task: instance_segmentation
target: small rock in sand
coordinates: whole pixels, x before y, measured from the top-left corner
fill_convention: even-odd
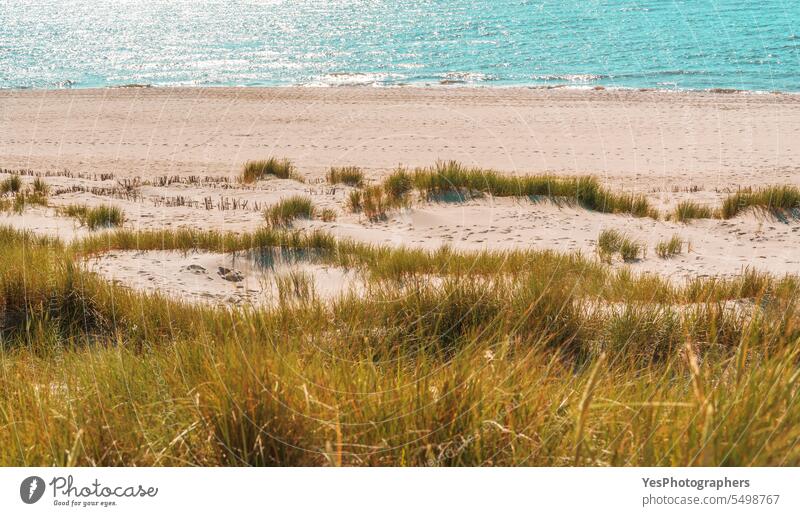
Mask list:
[[[194,274],[202,274],[206,273],[206,269],[205,268],[201,266],[196,264],[192,264],[185,267],[184,266],[184,270],[190,272]]]
[[[218,273],[224,280],[234,282],[239,282],[243,280],[243,276],[240,272],[230,269],[223,267],[218,267]]]

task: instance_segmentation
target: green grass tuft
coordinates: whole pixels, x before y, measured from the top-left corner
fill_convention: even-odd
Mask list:
[[[390,206],[390,202],[383,189],[380,185],[375,185],[365,188],[361,193],[361,208],[363,212],[369,220],[378,220],[386,217],[386,213]]]
[[[266,220],[271,224],[277,226],[283,226],[291,224],[297,218],[309,219],[313,218],[315,211],[313,203],[309,197],[296,195],[281,200],[277,203],[266,210],[265,215]]]
[[[1,182],[0,183],[0,194],[17,193],[21,191],[22,187],[22,180],[18,174],[13,174]]]
[[[699,204],[692,201],[683,201],[678,204],[673,213],[673,216],[676,221],[685,222],[691,219],[703,219],[712,218],[714,214],[711,208]]]
[[[682,253],[683,241],[678,235],[674,235],[668,240],[660,241],[656,246],[655,250],[657,255],[658,256],[663,259],[671,258]]]
[[[85,205],[72,204],[58,210],[63,215],[78,219],[80,223],[92,230],[116,227],[120,227],[124,223],[125,219],[123,210],[115,206],[103,205],[92,207]]]
[[[332,184],[343,184],[355,187],[361,187],[364,183],[364,175],[361,169],[355,166],[348,166],[346,167],[331,167],[328,172],[327,177],[328,182]]]
[[[597,245],[598,253],[604,261],[610,262],[615,254],[619,254],[625,262],[635,261],[644,258],[645,248],[643,244],[632,239],[616,230],[604,230],[599,234]]]
[[[336,220],[337,216],[337,214],[335,210],[328,208],[326,208],[322,210],[321,215],[321,219],[325,222],[332,222]]]
[[[358,190],[354,190],[349,193],[347,201],[347,207],[354,213],[358,213],[362,211],[363,205],[363,195],[362,191]]]
[[[273,157],[266,160],[255,160],[246,162],[242,170],[241,179],[242,183],[252,183],[263,179],[268,176],[272,176],[282,179],[300,179],[292,162],[287,158],[280,159]]]
[[[731,195],[724,200],[721,210],[721,218],[728,219],[736,216],[743,211],[750,208],[763,210],[779,216],[789,212],[795,217],[800,215],[796,212],[800,209],[800,187],[785,186],[771,186],[759,188],[755,190],[744,190]]]
[[[48,206],[48,201],[46,196],[42,194],[34,192],[27,192],[21,191],[14,197],[13,206],[13,210],[18,213],[22,213],[27,206],[35,205],[42,206]]]
[[[387,177],[383,182],[383,189],[387,196],[391,201],[399,203],[403,201],[406,196],[413,188],[413,180],[411,175],[404,169],[398,169]]]
[[[44,180],[39,177],[36,177],[33,182],[32,185],[33,192],[43,197],[47,197],[50,192],[50,187]]]

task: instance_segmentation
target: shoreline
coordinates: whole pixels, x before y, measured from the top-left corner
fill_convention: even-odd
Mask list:
[[[504,84],[476,83],[464,81],[454,81],[444,80],[437,83],[426,82],[389,84],[373,83],[334,84],[330,83],[310,83],[242,85],[228,84],[184,85],[179,84],[173,85],[139,83],[99,86],[60,86],[43,88],[39,87],[0,87],[0,92],[104,91],[102,90],[137,89],[185,90],[200,89],[334,89],[340,88],[357,89],[440,89],[554,90],[641,92],[665,94],[708,94],[731,95],[777,95],[800,96],[800,90],[779,90],[747,89],[727,87],[695,88],[669,88],[646,86],[613,86],[598,84],[575,84],[567,83],[545,84],[526,83]]]

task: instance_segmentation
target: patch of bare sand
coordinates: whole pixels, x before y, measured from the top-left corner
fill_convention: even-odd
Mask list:
[[[484,198],[457,204],[447,203],[418,205],[395,213],[386,221],[371,223],[363,220],[343,219],[331,226],[332,233],[338,236],[378,244],[436,249],[444,245],[463,250],[547,249],[595,255],[597,237],[604,229],[615,229],[644,244],[647,253],[643,260],[626,264],[616,262],[616,266],[628,266],[637,271],[646,271],[677,279],[696,277],[737,275],[747,267],[776,274],[800,274],[800,255],[795,251],[800,243],[800,221],[781,222],[769,216],[751,213],[729,220],[696,220],[687,224],[626,216],[603,214],[574,207],[560,206],[548,201],[535,203],[526,199]],[[658,242],[670,239],[675,234],[685,242],[682,254],[668,259],[659,258],[654,251]]]
[[[294,259],[281,259],[278,253],[268,264],[246,253],[229,254],[205,252],[149,251],[117,251],[90,258],[86,262],[88,269],[120,285],[146,292],[160,292],[185,301],[207,303],[217,305],[262,305],[277,304],[280,300],[289,301],[315,298],[330,299],[348,292],[359,292],[362,284],[356,272],[309,261]]]

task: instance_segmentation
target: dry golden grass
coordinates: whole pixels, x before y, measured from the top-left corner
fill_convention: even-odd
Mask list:
[[[685,285],[611,268],[579,255],[535,251],[459,253],[447,248],[431,251],[383,248],[336,240],[324,234],[263,228],[251,234],[192,231],[115,231],[71,244],[0,228],[0,465],[298,465],[648,465],[800,465],[796,428],[800,425],[797,378],[800,332],[798,278],[777,278],[749,271],[733,279],[698,279]],[[344,295],[330,303],[316,299],[302,276],[281,278],[284,301],[270,308],[225,309],[184,303],[166,296],[140,294],[102,280],[80,268],[80,257],[116,249],[238,250],[278,248],[282,252],[309,253],[323,262],[360,271],[369,283],[364,295]]]

